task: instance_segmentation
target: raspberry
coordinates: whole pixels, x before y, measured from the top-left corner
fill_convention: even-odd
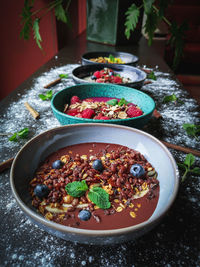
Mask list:
[[[92,109],[88,108],[84,110],[83,110],[82,114],[82,118],[87,118],[88,119],[92,118],[95,114],[94,110]]]
[[[94,119],[101,120],[109,120],[109,118],[105,116],[101,113],[98,114],[98,115],[94,117]]]
[[[126,112],[129,117],[137,117],[142,115],[143,114],[142,110],[134,106],[130,106],[127,111],[128,112]]]
[[[75,116],[80,112],[76,109],[71,109],[69,111],[68,109],[65,113],[68,115]]]
[[[103,83],[105,81],[101,78],[99,78],[95,81],[98,83]]]
[[[109,120],[109,117],[103,116],[99,118],[101,119],[99,120]]]
[[[95,71],[97,72],[94,72],[93,76],[95,76],[98,80],[98,78],[102,78],[101,77],[100,71]]]
[[[122,83],[122,79],[118,76],[114,76],[113,79],[114,83]]]
[[[78,96],[72,96],[70,103],[71,104],[80,103],[81,101]]]

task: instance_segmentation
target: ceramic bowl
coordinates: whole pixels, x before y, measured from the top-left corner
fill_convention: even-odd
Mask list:
[[[132,87],[139,89],[141,88],[147,76],[147,74],[143,71],[135,67],[126,65],[118,65],[116,66],[112,66],[112,70],[117,74],[118,74],[122,77],[129,78],[129,82],[125,84],[119,84],[122,85]],[[95,71],[99,71],[102,70],[108,66],[105,64],[88,64],[90,65],[85,65],[75,68],[72,72],[72,77],[76,84],[94,82],[90,79],[89,81],[87,78],[91,77]]]
[[[138,90],[131,88],[123,86],[110,84],[89,84],[81,84],[65,88],[54,95],[51,101],[51,106],[53,113],[60,123],[63,125],[79,123],[93,123],[91,122],[99,123],[118,124],[140,128],[147,124],[152,115],[155,108],[155,102],[151,97],[144,93]],[[139,106],[143,110],[144,114],[138,117],[131,118],[125,119],[101,120],[97,120],[81,118],[76,117],[68,115],[63,112],[65,104],[70,102],[71,96],[77,95],[81,99],[93,97],[103,97],[124,98],[128,101],[133,103]]]
[[[104,57],[108,57],[111,55],[116,58],[122,58],[120,59],[124,62],[123,65],[134,65],[138,62],[139,58],[136,56],[132,54],[124,52],[108,52],[100,51],[97,51],[93,52],[88,52],[82,55],[82,63],[83,65],[90,64],[96,64],[96,62],[90,60],[93,58]],[[109,65],[121,65],[123,64],[106,64]],[[97,64],[101,64],[103,63],[99,63]]]
[[[179,178],[177,166],[173,157],[166,147],[156,138],[140,130],[124,126],[103,124],[77,124],[58,127],[42,133],[38,135],[26,143],[17,154],[13,162],[11,169],[10,180],[12,192],[19,206],[28,217],[42,229],[56,236],[66,240],[74,241],[88,244],[109,245],[132,240],[144,234],[158,224],[169,209],[174,201],[179,187]],[[160,193],[157,206],[151,217],[146,221],[137,225],[119,229],[109,230],[89,230],[70,227],[61,225],[47,220],[35,210],[31,203],[31,197],[29,193],[29,183],[34,176],[34,173],[40,163],[50,154],[65,146],[87,142],[100,142],[120,144],[135,149],[142,153],[158,172],[158,178],[160,185]]]

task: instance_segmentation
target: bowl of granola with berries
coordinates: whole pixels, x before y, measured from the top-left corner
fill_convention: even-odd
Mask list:
[[[81,84],[65,88],[54,95],[51,102],[51,107],[54,115],[62,125],[78,123],[90,123],[94,122],[98,123],[102,123],[118,124],[140,128],[147,124],[151,117],[155,108],[155,102],[150,96],[138,90],[120,85],[108,84]]]
[[[142,87],[147,76],[147,74],[143,71],[138,68],[132,66],[126,65],[120,65],[109,67],[105,64],[89,64],[87,65],[79,66],[72,71],[72,75],[73,79],[77,84],[84,83],[109,83],[121,85],[124,85],[138,89]]]
[[[88,244],[104,245],[114,244],[136,239],[156,226],[167,212],[175,200],[179,185],[179,176],[176,163],[170,152],[158,139],[143,131],[125,126],[94,123],[88,124],[84,123],[57,127],[46,131],[36,136],[26,143],[16,155],[11,168],[10,179],[12,192],[19,206],[30,220],[42,229],[51,234],[63,239]]]

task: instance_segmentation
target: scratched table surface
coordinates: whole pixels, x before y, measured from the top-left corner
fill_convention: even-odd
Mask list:
[[[185,181],[181,183],[178,195],[171,209],[158,226],[150,232],[136,240],[121,244],[110,246],[96,246],[80,244],[60,239],[43,231],[28,219],[18,206],[12,194],[9,180],[10,170],[8,169],[0,173],[0,214],[1,218],[0,227],[0,266],[95,266],[131,266],[200,266],[199,244],[200,186],[198,175],[188,175]],[[145,126],[143,130],[162,140],[179,145],[199,150],[200,146],[199,140],[187,134],[182,125],[186,123],[199,124],[199,107],[196,101],[190,97],[157,52],[157,46],[148,47],[143,37],[138,45],[115,47],[86,42],[84,35],[68,45],[58,53],[55,57],[42,67],[0,103],[0,132],[10,134],[14,133],[26,127],[30,128],[27,139],[20,139],[16,142],[11,142],[6,135],[0,137],[0,162],[15,156],[18,151],[29,139],[46,130],[60,125],[50,109],[50,101],[42,101],[37,95],[47,92],[44,85],[58,78],[59,74],[66,73],[70,76],[51,88],[54,93],[66,87],[74,84],[71,73],[74,68],[80,65],[81,56],[84,52],[93,51],[124,51],[133,53],[139,57],[138,65],[154,71],[157,79],[143,86],[141,90],[151,96],[156,101],[156,108],[163,117],[158,119],[152,117],[151,121]],[[26,101],[40,113],[40,118],[36,121],[23,105]],[[183,162],[186,156],[183,152],[169,149],[177,162]],[[164,104],[162,98],[174,94],[181,102]],[[196,157],[194,166],[199,166],[200,158]],[[184,171],[180,170],[180,180]]]

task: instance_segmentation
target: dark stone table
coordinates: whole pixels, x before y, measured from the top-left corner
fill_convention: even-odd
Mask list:
[[[11,193],[8,168],[0,174],[0,251],[0,266],[43,266],[47,267],[72,266],[116,266],[132,267],[143,266],[164,266],[168,267],[179,266],[200,266],[199,244],[200,194],[199,177],[189,174],[185,182],[180,184],[180,189],[175,202],[169,212],[158,226],[150,232],[137,240],[114,246],[92,246],[79,244],[59,239],[45,232],[32,223],[19,208]],[[62,73],[69,73],[69,78],[51,88],[55,92],[73,83],[71,72],[80,62],[81,54],[87,51],[94,51],[103,50],[131,52],[139,57],[139,66],[145,66],[154,70],[157,80],[144,86],[141,90],[153,97],[156,103],[156,108],[163,117],[159,119],[153,118],[143,130],[165,141],[199,150],[200,146],[199,141],[188,135],[182,127],[183,123],[190,123],[199,124],[199,107],[196,101],[189,96],[167,66],[158,52],[163,43],[156,42],[152,47],[148,47],[146,41],[143,37],[139,44],[134,46],[113,47],[109,46],[86,42],[85,35],[83,35],[58,53],[55,57],[46,64],[0,103],[0,116],[1,133],[14,133],[25,127],[30,129],[28,139],[45,130],[59,126],[59,122],[55,119],[51,110],[49,101],[41,101],[37,95],[45,92],[44,85],[58,77]],[[8,136],[0,136],[0,145],[1,149],[0,162],[4,161],[14,156],[27,140],[23,138],[17,142],[8,141]],[[23,105],[27,100],[40,114],[40,118],[35,121]],[[173,103],[163,104],[164,95],[176,95],[183,103]],[[170,149],[170,151],[177,162],[183,162],[186,157],[185,153]],[[199,166],[200,158],[196,157],[195,166]],[[182,169],[179,176],[183,175]]]

